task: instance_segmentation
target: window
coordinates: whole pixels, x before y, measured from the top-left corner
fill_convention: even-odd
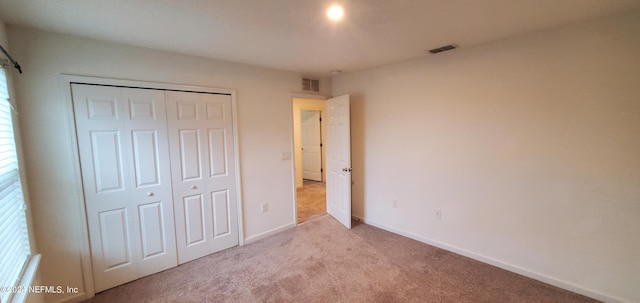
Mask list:
[[[22,282],[21,277],[25,270],[27,262],[30,258],[30,247],[26,217],[26,206],[21,185],[12,118],[12,106],[10,102],[5,71],[0,60],[0,302],[8,302],[17,291],[17,287]]]

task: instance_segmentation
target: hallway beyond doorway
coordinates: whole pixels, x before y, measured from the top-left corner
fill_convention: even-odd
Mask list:
[[[308,180],[304,180],[302,187],[297,188],[297,223],[299,224],[310,220],[325,214],[326,212],[326,183]]]

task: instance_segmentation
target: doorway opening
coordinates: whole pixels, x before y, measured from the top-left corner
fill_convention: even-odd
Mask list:
[[[294,145],[296,200],[296,215],[298,225],[326,214],[326,184],[325,137],[326,131],[322,120],[325,112],[324,105],[324,100],[293,98],[293,113]]]

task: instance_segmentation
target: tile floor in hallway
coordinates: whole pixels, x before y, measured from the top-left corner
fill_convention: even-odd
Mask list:
[[[299,224],[321,216],[326,213],[326,182],[321,182],[308,180],[304,180],[303,186],[297,189],[297,219]]]

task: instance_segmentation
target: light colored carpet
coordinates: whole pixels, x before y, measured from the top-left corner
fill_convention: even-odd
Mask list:
[[[305,222],[326,214],[326,183],[308,180],[304,180],[303,186],[297,189],[297,212],[298,224]]]
[[[180,266],[103,292],[87,302],[323,302],[595,302],[588,298],[394,234],[363,224],[355,224],[353,230],[347,230],[331,217],[327,215],[294,228],[245,246],[232,248],[188,263]]]

